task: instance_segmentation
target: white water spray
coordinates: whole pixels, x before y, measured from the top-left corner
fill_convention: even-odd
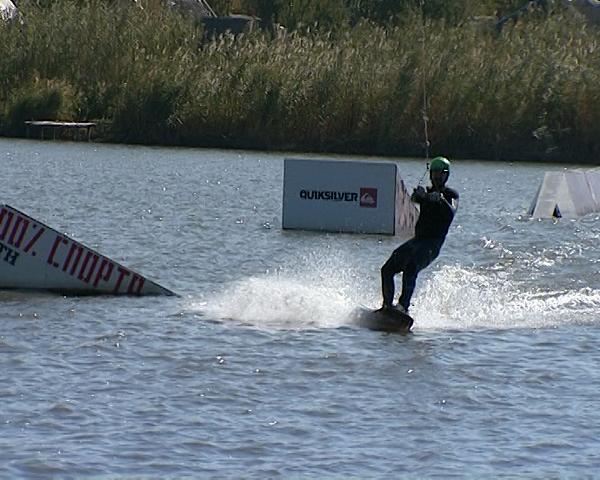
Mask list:
[[[537,328],[549,328],[566,324],[589,323],[595,321],[600,307],[600,290],[591,289],[556,291],[527,291],[526,286],[513,282],[505,272],[487,271],[449,265],[425,270],[420,274],[410,314],[415,318],[414,330],[459,330]],[[366,276],[342,263],[322,259],[311,267],[300,271],[283,271],[262,276],[246,278],[230,284],[216,294],[192,305],[191,309],[200,311],[209,318],[249,325],[270,330],[299,330],[321,328],[334,328],[353,325],[356,319],[356,311],[362,304],[375,308],[380,304],[380,287],[378,270]],[[398,275],[396,282],[398,291],[402,279]]]
[[[378,297],[378,279],[368,276],[355,265],[351,259],[338,256],[324,256],[314,251],[308,258],[294,259],[294,266],[285,266],[279,271],[259,276],[241,279],[228,285],[220,292],[206,299],[203,306],[194,306],[211,318],[236,321],[267,329],[337,328],[351,323],[352,312],[362,303],[373,303]]]
[[[418,328],[431,329],[452,329],[465,330],[478,329],[545,328],[571,324],[591,323],[598,317],[597,313],[600,309],[600,290],[589,289],[553,291],[527,290],[527,284],[520,284],[512,280],[506,272],[479,271],[458,266],[445,266],[434,271],[417,292],[415,306],[411,312],[417,320]]]

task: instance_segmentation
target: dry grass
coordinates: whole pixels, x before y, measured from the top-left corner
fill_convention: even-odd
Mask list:
[[[100,119],[110,126],[106,139],[131,142],[410,155],[423,153],[423,84],[428,94],[429,133],[433,151],[453,156],[515,159],[556,158],[563,160],[594,161],[600,153],[600,46],[597,33],[569,18],[554,17],[518,23],[499,36],[467,26],[454,27],[429,20],[424,30],[419,15],[407,18],[402,26],[384,27],[365,23],[336,33],[292,33],[275,38],[258,34],[203,43],[200,29],[177,15],[150,3],[143,8],[109,9],[104,1],[80,6],[62,1],[49,11],[25,11],[26,24],[21,27],[0,27],[0,132],[11,135],[23,135],[22,119],[53,115],[65,120]]]

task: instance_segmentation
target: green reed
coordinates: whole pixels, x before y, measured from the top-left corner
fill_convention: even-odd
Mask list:
[[[151,1],[140,7],[110,8],[104,1],[79,4],[63,1],[46,10],[26,9],[24,25],[0,26],[0,133],[23,136],[25,119],[100,120],[103,138],[110,141],[228,147],[307,150],[374,154],[419,155],[424,154],[423,93],[427,93],[428,130],[432,152],[464,157],[577,160],[594,161],[600,152],[600,47],[596,32],[568,17],[537,18],[506,28],[499,36],[490,29],[476,28],[468,22],[455,26],[422,17],[413,11],[399,26],[379,26],[365,22],[330,33],[309,31],[224,37],[209,42],[203,39],[201,27]]]

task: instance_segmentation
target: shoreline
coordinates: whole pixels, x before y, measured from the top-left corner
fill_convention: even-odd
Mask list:
[[[262,153],[275,156],[302,156],[313,157],[322,156],[359,157],[363,159],[374,159],[395,160],[406,159],[428,161],[424,152],[403,152],[384,154],[366,151],[362,152],[350,151],[318,150],[286,148],[257,148],[229,145],[195,145],[173,144],[143,143],[130,143],[114,141],[93,139],[89,142],[67,138],[45,139],[30,137],[10,137],[0,135],[0,140],[30,141],[35,142],[63,142],[86,145],[101,145],[123,147],[172,148],[246,152],[255,153]],[[551,158],[529,157],[523,156],[512,158],[493,158],[489,156],[457,156],[435,151],[434,153],[430,152],[429,161],[437,155],[447,156],[451,161],[498,162],[510,164],[515,163],[527,163],[536,164],[545,163],[552,164],[586,166],[600,165],[600,161],[596,160],[587,161],[580,159],[567,159],[556,157]]]

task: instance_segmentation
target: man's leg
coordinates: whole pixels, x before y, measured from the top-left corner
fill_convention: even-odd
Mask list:
[[[404,311],[408,313],[410,305],[410,302],[416,286],[416,282],[418,274],[418,270],[412,266],[411,266],[403,271],[402,286],[402,292],[399,299],[399,303],[404,309]]]
[[[381,269],[382,292],[383,300],[383,307],[392,307],[395,290],[394,276],[397,272],[395,267],[393,259],[394,255],[392,255],[384,265]]]
[[[412,249],[410,260],[403,270],[403,277],[402,292],[398,303],[404,308],[405,312],[409,312],[410,302],[416,286],[417,277],[420,271],[428,266],[439,254],[440,244],[433,241],[422,240],[414,243],[416,248]]]
[[[409,240],[395,250],[386,262],[381,269],[382,292],[383,300],[383,307],[392,307],[395,291],[394,275],[404,270],[406,261],[410,256],[411,247],[413,240]]]

